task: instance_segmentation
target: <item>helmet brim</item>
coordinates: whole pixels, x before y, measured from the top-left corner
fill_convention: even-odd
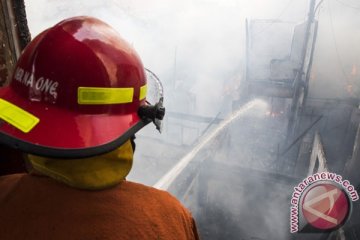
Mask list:
[[[37,117],[39,121],[35,127],[26,133],[15,127],[6,121],[3,121],[0,125],[0,142],[24,152],[42,156],[61,158],[79,158],[88,157],[105,153],[110,151],[121,145],[149,122],[140,119],[137,113],[111,115],[105,114],[81,114],[61,108],[50,108],[46,105],[40,102],[33,102],[20,96],[9,87],[2,87],[0,91],[1,98]]]

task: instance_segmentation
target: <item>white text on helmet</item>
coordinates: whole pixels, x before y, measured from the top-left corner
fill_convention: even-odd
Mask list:
[[[48,93],[54,97],[55,98],[57,98],[57,88],[59,84],[57,81],[53,81],[47,78],[45,79],[44,77],[40,77],[37,79],[35,79],[34,74],[27,71],[19,67],[18,67],[15,72],[14,79],[28,87],[34,88],[38,91],[45,92],[43,93]]]

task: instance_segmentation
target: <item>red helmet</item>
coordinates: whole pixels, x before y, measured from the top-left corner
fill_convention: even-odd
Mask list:
[[[17,63],[10,85],[0,89],[0,119],[0,141],[29,153],[45,156],[67,158],[86,157],[104,153],[112,150],[122,144],[150,121],[163,117],[157,113],[154,119],[146,109],[147,105],[146,100],[147,83],[144,68],[138,55],[132,47],[125,41],[108,25],[97,19],[89,17],[75,17],[61,22],[38,35],[24,50]],[[140,117],[137,111],[142,108],[144,115]]]

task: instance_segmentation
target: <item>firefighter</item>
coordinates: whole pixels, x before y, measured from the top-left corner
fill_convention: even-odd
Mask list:
[[[135,50],[108,25],[100,20],[90,17],[74,17],[63,21],[39,34],[24,50],[17,63],[10,86],[0,88],[0,141],[25,153],[25,160],[29,173],[7,175],[0,178],[0,239],[5,240],[28,239],[157,239],[198,239],[195,223],[190,213],[176,199],[166,192],[125,180],[131,168],[135,146],[133,141],[135,133],[151,121],[157,122],[161,120],[164,114],[161,102],[151,106],[146,100],[147,82],[143,65]]]

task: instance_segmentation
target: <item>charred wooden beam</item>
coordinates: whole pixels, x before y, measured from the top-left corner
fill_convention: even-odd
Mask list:
[[[31,38],[27,23],[24,1],[22,0],[1,0],[0,3],[0,86],[4,86],[9,82],[11,73],[15,65],[17,59],[20,54],[21,50],[30,42]]]
[[[328,171],[327,162],[325,153],[322,141],[319,132],[316,132],[313,144],[312,153],[310,159],[310,161],[308,175],[309,176],[315,173],[320,172]]]
[[[26,11],[25,7],[24,0],[15,0],[11,3],[13,3],[13,8],[15,19],[16,29],[17,31],[20,48],[20,50],[24,49],[31,40],[31,35],[28,27]]]
[[[292,98],[294,93],[293,85],[291,82],[287,82],[265,81],[249,81],[248,90],[250,94],[257,96],[277,97],[280,98]]]

